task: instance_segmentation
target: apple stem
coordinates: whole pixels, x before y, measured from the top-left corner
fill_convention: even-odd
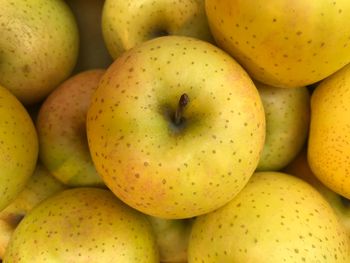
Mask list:
[[[174,119],[175,125],[180,125],[182,121],[183,117],[183,112],[186,106],[189,102],[189,98],[187,94],[185,93],[183,94],[182,94],[179,100],[177,110],[176,108]]]

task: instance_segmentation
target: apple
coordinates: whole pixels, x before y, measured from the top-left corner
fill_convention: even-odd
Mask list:
[[[251,77],[263,83],[282,88],[289,87],[303,87],[321,80],[330,75],[350,62],[350,19],[350,1],[346,0],[333,1],[273,0],[267,2],[262,0],[206,0],[206,10],[209,24],[213,35],[218,45],[232,55],[247,70]]]
[[[102,9],[104,4],[104,0],[65,0],[71,9],[76,19],[78,26],[80,38],[79,53],[77,63],[74,72],[77,73],[91,69],[102,68],[107,68],[112,63],[112,59],[106,47],[102,34],[101,20],[102,16]]]
[[[86,135],[86,117],[92,96],[95,91],[102,76],[106,70],[88,70],[73,76],[64,82],[49,95],[41,106],[37,119],[37,128],[39,140],[39,157],[42,162],[55,177],[65,184],[71,186],[103,186],[104,184],[101,178],[97,173],[91,158]]]
[[[180,35],[198,38],[207,41],[213,42],[210,30],[207,21],[204,5],[204,0],[185,0],[179,1],[165,0],[106,0],[103,8],[102,19],[102,31],[106,45],[111,55],[115,59],[125,51],[143,42],[159,36],[170,35]]]
[[[140,263],[159,263],[159,257],[154,235],[152,228],[146,217],[142,214],[130,208],[117,199],[109,190],[94,188],[76,188],[63,191],[45,200],[28,213],[26,217],[20,222],[11,239],[3,261],[9,263],[19,262],[23,263],[42,262],[72,262],[76,263],[91,262],[96,263],[117,262]]]
[[[188,242],[193,220],[194,219],[165,219],[149,216],[148,218],[152,225],[155,235],[158,247],[160,258],[161,263],[187,263],[187,254]]]
[[[309,92],[306,87],[292,89],[278,88],[266,85],[255,81],[255,84],[258,89],[264,107],[266,119],[266,136],[264,148],[257,168],[258,171],[276,171],[286,166],[301,150],[307,138],[310,116],[310,99]]]
[[[311,170],[319,180],[332,190],[346,198],[350,198],[350,186],[349,182],[350,178],[350,140],[349,136],[350,130],[350,114],[348,114],[350,102],[350,67],[349,65],[322,81],[314,91],[311,98],[311,119],[308,146],[308,160]]]
[[[254,174],[244,189],[228,204],[210,213],[197,217],[193,225],[188,247],[188,263],[204,262],[208,263],[217,262],[239,262],[272,263],[313,262],[342,263],[349,262],[349,238],[329,204],[314,188],[302,180],[287,174],[275,172],[262,172]]]
[[[34,171],[36,165],[38,153],[38,140],[36,131],[32,120],[28,113],[20,101],[7,89],[0,85],[0,211],[6,207],[18,194],[24,187],[27,181]]]
[[[304,148],[296,158],[282,170],[290,174],[298,177],[311,184],[315,189],[319,191],[329,203],[334,210],[338,217],[341,222],[345,227],[349,237],[350,237],[350,200],[345,198],[331,190],[318,180],[316,176],[312,172],[309,166],[307,159],[307,148]]]
[[[29,1],[17,0],[0,0],[0,59],[1,63],[0,70],[0,83],[7,88],[23,103],[27,105],[41,101],[45,97],[59,84],[69,76],[75,65],[78,53],[78,46],[79,38],[77,26],[73,14],[63,0],[33,0]]]
[[[88,141],[93,161],[97,170],[106,184],[119,198],[132,207],[149,215],[170,219],[188,218],[214,210],[231,200],[246,184],[256,168],[263,147],[265,135],[265,119],[263,107],[256,87],[245,71],[228,55],[215,46],[199,39],[181,36],[164,36],[145,42],[126,52],[111,65],[101,80],[99,86],[94,94],[87,116],[87,129]]]
[[[33,175],[30,178],[25,187],[19,194],[13,202],[0,212],[0,258],[3,258],[8,244],[11,237],[16,227],[26,214],[42,201],[56,193],[65,189],[64,185],[62,184],[51,175],[43,165],[38,164]]]

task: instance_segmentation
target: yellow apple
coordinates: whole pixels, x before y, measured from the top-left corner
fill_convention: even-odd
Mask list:
[[[189,236],[191,231],[193,219],[165,219],[149,216],[147,217],[151,224],[155,234],[156,240],[158,247],[160,258],[161,263],[187,263],[187,252]]]
[[[17,226],[27,213],[42,201],[54,194],[64,189],[64,185],[57,180],[49,173],[45,167],[40,164],[38,164],[34,173],[31,177],[23,190],[19,194],[13,202],[0,212],[0,260],[4,256],[7,246],[12,235]]]
[[[267,85],[257,82],[255,82],[264,106],[266,121],[266,135],[264,147],[257,169],[260,171],[276,171],[286,166],[299,152],[303,146],[307,138],[310,119],[310,97],[308,89],[304,87],[292,89],[278,88]]]
[[[170,35],[180,35],[193,37],[208,41],[213,41],[206,17],[204,5],[204,0],[183,0],[179,1],[167,0],[106,0],[103,8],[102,21],[102,25],[103,35],[108,49],[112,57],[116,58],[123,52],[143,42],[159,36]]]
[[[268,1],[260,0],[206,0],[206,9],[210,27],[218,45],[235,57],[248,72],[252,78],[269,85],[283,88],[288,87],[303,87],[325,78],[350,62],[350,1],[346,0],[330,1],[323,0],[313,1],[296,0],[292,1],[286,0],[272,0]]]
[[[77,26],[73,15],[69,8],[63,0],[32,0],[28,1],[20,0],[0,0],[0,83],[7,88],[24,104],[32,104],[40,101],[50,93],[58,84],[69,76],[75,65],[78,53],[78,46],[79,38]]]
[[[308,144],[308,159],[311,169],[317,178],[328,187],[339,194],[347,198],[350,198],[350,100],[350,64],[323,81],[318,86],[314,91],[311,98],[311,120]]]
[[[297,157],[282,170],[294,176],[296,176],[311,184],[314,188],[320,192],[333,208],[338,217],[341,222],[345,227],[348,235],[350,238],[350,200],[345,198],[331,190],[318,180],[311,170],[307,160],[307,149],[303,149]]]
[[[41,106],[37,119],[37,128],[39,140],[39,155],[40,159],[43,163],[54,176],[66,185],[75,186],[104,186],[103,182],[101,178],[97,173],[91,158],[86,135],[86,117],[91,99],[105,70],[88,70],[73,76],[65,81],[50,94]]]
[[[54,262],[67,263],[103,263],[110,262],[133,263],[159,263],[159,256],[152,227],[144,215],[127,206],[119,200],[109,190],[94,188],[76,188],[63,191],[45,200],[28,213],[26,217],[22,220],[13,234],[3,260],[4,263],[34,263]]]
[[[4,209],[16,196],[24,187],[27,181],[34,171],[36,165],[38,153],[38,140],[36,131],[32,120],[25,108],[16,97],[5,88],[0,85],[0,210]]]
[[[298,262],[348,263],[350,259],[349,254],[349,238],[329,204],[315,189],[301,179],[286,174],[274,172],[260,172],[254,174],[244,189],[228,204],[210,213],[197,217],[193,225],[188,248],[188,263],[204,262],[209,263],[229,262],[248,263],[293,263]]]
[[[108,187],[120,198],[129,205],[147,214],[158,217],[172,219],[193,217],[214,210],[231,200],[246,184],[256,168],[263,147],[265,135],[265,117],[262,103],[255,85],[247,74],[235,60],[215,46],[204,41],[184,36],[164,36],[145,42],[126,52],[109,67],[94,95],[87,116],[87,135],[93,161],[97,170]]]

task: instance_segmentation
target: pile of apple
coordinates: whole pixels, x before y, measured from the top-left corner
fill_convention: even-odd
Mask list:
[[[5,263],[145,263],[169,262],[176,263],[350,263],[350,110],[350,0],[291,1],[283,0],[65,0],[0,0],[0,259]]]

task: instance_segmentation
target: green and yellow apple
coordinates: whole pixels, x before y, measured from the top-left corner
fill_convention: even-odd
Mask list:
[[[126,52],[111,65],[103,77],[94,95],[87,117],[87,135],[93,161],[97,170],[109,188],[121,199],[129,205],[147,214],[158,217],[172,219],[188,218],[214,210],[231,200],[246,184],[257,166],[265,139],[265,117],[262,103],[255,85],[241,66],[227,54],[215,46],[204,41],[184,36],[164,36],[145,42]]]
[[[43,163],[54,176],[66,185],[75,186],[93,186],[104,185],[102,179],[97,173],[91,158],[86,135],[86,117],[91,99],[105,70],[88,70],[73,76],[64,82],[47,97],[40,109],[37,120],[37,128],[39,140],[39,155],[40,159]]]
[[[121,53],[143,42],[159,36],[170,35],[179,35],[193,37],[212,42],[213,41],[207,21],[204,5],[204,0],[184,0],[180,1],[168,0],[106,0],[103,8],[102,21],[102,29],[105,42],[110,53],[113,58],[117,58]]]
[[[293,160],[302,148],[307,138],[310,116],[310,99],[309,92],[306,87],[291,89],[278,88],[255,82],[262,100],[265,112],[266,122],[266,136],[264,148],[258,165],[257,170],[262,171],[277,171],[284,167]]]
[[[160,258],[161,263],[187,263],[187,252],[189,237],[192,225],[193,219],[165,219],[149,216],[148,218],[152,225],[155,234],[159,252]]]
[[[87,70],[99,68],[107,68],[112,63],[112,59],[106,47],[102,34],[101,17],[102,19],[102,9],[104,4],[104,0],[65,0],[71,9],[76,19],[79,31],[80,40],[78,60],[74,72],[78,73]]]
[[[247,70],[251,77],[261,82],[274,86],[283,88],[288,87],[303,87],[323,79],[330,75],[350,62],[350,1],[346,0],[330,1],[323,0],[317,1],[311,1],[297,0],[293,1],[285,0],[272,0],[267,2],[263,0],[206,0],[206,11],[210,27],[217,44],[238,60],[243,67]]]
[[[6,207],[17,195],[22,190],[35,169],[38,155],[38,140],[36,131],[32,120],[25,108],[15,96],[7,89],[0,85],[0,211]]]
[[[69,76],[75,65],[78,53],[78,46],[79,38],[77,26],[73,15],[69,8],[63,0],[32,0],[28,1],[20,0],[0,0],[0,83],[7,88],[24,104],[32,104],[42,100],[45,97],[61,82]]]
[[[193,225],[188,248],[188,263],[204,262],[209,263],[228,262],[281,263],[308,262],[345,263],[349,262],[349,238],[334,212],[326,200],[311,186],[302,180],[287,174],[275,172],[262,172],[254,174],[244,189],[229,203],[213,212],[197,217]]]
[[[311,119],[308,146],[308,161],[311,169],[317,178],[329,188],[339,194],[350,199],[350,134],[350,115],[348,112],[350,109],[350,64],[320,83],[313,93],[311,99]]]
[[[145,215],[127,206],[115,197],[109,190],[94,188],[76,188],[63,191],[45,200],[28,213],[18,226],[13,234],[4,258],[4,263],[62,262],[83,263],[89,262],[98,263],[114,262],[141,263],[159,263],[159,255],[152,227]]]
[[[42,201],[56,193],[60,191],[64,190],[64,186],[48,172],[46,168],[40,164],[38,164],[34,173],[30,178],[24,189],[19,194],[13,202],[0,212],[0,260],[4,256],[7,246],[12,235],[19,222],[23,219],[26,214]]]
[[[320,192],[329,203],[331,205],[341,222],[345,227],[349,237],[350,237],[350,201],[338,194],[331,190],[318,180],[311,170],[308,163],[307,158],[307,150],[305,147],[296,158],[283,169],[283,171],[296,176],[311,184],[314,188]]]

